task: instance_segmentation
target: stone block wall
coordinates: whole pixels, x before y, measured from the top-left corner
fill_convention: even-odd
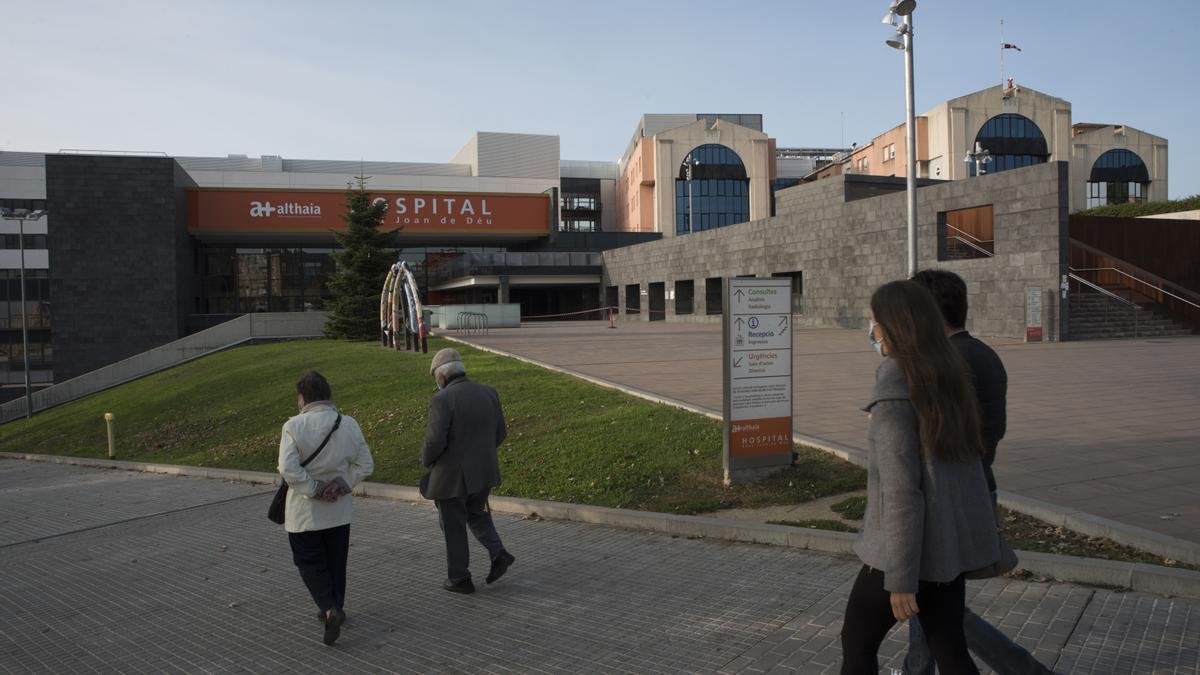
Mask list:
[[[179,338],[191,299],[183,287],[193,265],[180,204],[174,159],[162,157],[120,157],[47,154],[46,159],[47,201],[54,218],[48,236],[55,369],[55,380],[60,382]]]
[[[778,192],[776,217],[604,252],[604,285],[664,283],[671,289],[676,279],[692,279],[700,290],[706,278],[751,275],[768,277],[775,273],[803,272],[804,313],[796,317],[799,325],[856,328],[864,326],[871,292],[884,282],[905,277],[907,207],[904,191],[846,202],[846,181],[856,180],[852,174],[798,186]],[[1067,201],[1067,163],[1050,163],[966,180],[933,184],[918,189],[918,257],[920,268],[935,267],[954,271],[967,280],[971,304],[968,327],[979,335],[1024,338],[1026,287],[1041,288],[1045,338],[1061,339],[1059,327],[1065,325],[1065,310],[1056,300],[1060,275],[1066,273]],[[939,212],[988,205],[994,206],[995,256],[990,258],[937,262]],[[716,321],[720,316],[705,316],[698,289],[695,315],[675,316],[673,303],[667,302],[667,320]],[[645,319],[644,315],[631,315],[626,319]]]

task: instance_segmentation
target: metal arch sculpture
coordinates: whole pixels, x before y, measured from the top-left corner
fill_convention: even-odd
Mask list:
[[[381,293],[380,309],[381,338],[385,347],[415,351],[427,352],[427,331],[419,289],[415,277],[405,261],[400,261],[390,268]],[[403,348],[400,337],[403,333]]]
[[[391,298],[393,287],[393,281],[399,269],[399,264],[394,264],[390,267],[384,282],[380,298],[380,307],[379,311],[380,331],[382,345],[385,347],[391,346],[390,342],[391,330]]]

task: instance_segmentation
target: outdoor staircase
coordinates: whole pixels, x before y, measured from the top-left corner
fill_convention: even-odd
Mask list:
[[[959,237],[947,237],[941,259],[944,260],[964,260],[988,257],[992,254],[982,247],[974,246],[963,239]]]
[[[1087,340],[1158,337],[1190,335],[1192,331],[1183,324],[1168,317],[1151,303],[1139,305],[1142,310],[1136,310],[1100,293],[1075,292],[1071,294],[1069,302],[1070,330],[1070,340]],[[1114,293],[1135,301],[1123,287],[1114,286],[1105,288]]]

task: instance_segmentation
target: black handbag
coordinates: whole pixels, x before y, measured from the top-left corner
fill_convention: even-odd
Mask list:
[[[285,520],[285,504],[289,487],[285,479],[281,483],[273,498],[268,510],[268,519],[277,524],[283,524]],[[324,449],[334,432],[339,428],[342,416],[339,412],[332,428],[314,453],[300,464],[302,468],[306,466]]]

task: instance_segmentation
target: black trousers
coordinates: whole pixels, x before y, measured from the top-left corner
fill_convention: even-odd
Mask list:
[[[289,533],[289,541],[293,555],[293,560],[306,586],[319,609],[324,612],[334,608],[343,609],[345,596],[350,524],[332,528],[298,533]]]
[[[469,547],[466,532],[468,526],[473,536],[488,550],[489,558],[493,560],[505,551],[504,547],[494,525],[488,505],[489,490],[461,497],[435,500],[446,544],[448,577],[451,582],[457,583],[471,578],[469,567]]]
[[[841,637],[843,660],[841,674],[878,674],[877,652],[884,638],[896,622],[890,603],[890,593],[884,589],[884,573],[863,565],[848,600]],[[965,602],[965,579],[961,575],[954,581],[943,583],[921,581],[917,592],[918,618],[939,671],[947,675],[975,674],[979,672],[969,654],[963,630],[963,614]]]

